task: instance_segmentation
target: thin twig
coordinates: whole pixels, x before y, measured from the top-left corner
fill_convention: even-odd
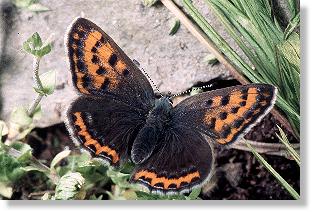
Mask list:
[[[292,159],[293,160],[292,156],[289,153],[285,145],[280,143],[268,143],[258,142],[250,140],[249,140],[242,139],[236,142],[235,142],[229,146],[229,148],[246,151],[251,151],[251,149],[247,146],[246,141],[260,154],[264,154],[271,155],[280,156],[284,157],[288,159]],[[300,145],[299,143],[295,143],[291,145],[295,150],[295,151],[299,153],[300,151]]]
[[[49,190],[45,191],[33,192],[28,195],[28,199],[29,198],[36,196],[40,196],[40,197],[44,195],[46,193],[51,194],[51,195],[55,194],[55,191],[53,190]]]
[[[180,20],[183,24],[200,42],[204,44],[211,53],[215,55],[215,56],[230,72],[232,76],[242,84],[248,84],[250,83],[245,77],[240,74],[238,70],[233,66],[215,46],[211,41],[203,32],[199,27],[192,22],[176,4],[171,0],[161,0],[161,1],[176,17],[180,19]],[[274,117],[295,137],[298,139],[298,137],[294,132],[291,126],[285,117],[275,108],[273,108],[271,112]]]

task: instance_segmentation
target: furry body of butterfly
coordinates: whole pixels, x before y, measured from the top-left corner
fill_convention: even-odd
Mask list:
[[[147,117],[146,122],[143,128],[139,132],[133,144],[131,154],[131,159],[135,164],[139,164],[143,162],[151,155],[155,148],[161,137],[164,136],[164,132],[170,127],[170,119],[171,121],[170,113],[173,107],[168,97],[162,97],[155,101],[155,105],[153,109],[149,113]]]

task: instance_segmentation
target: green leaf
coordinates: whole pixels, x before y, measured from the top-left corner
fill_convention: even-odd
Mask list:
[[[203,92],[202,88],[200,87],[192,87],[190,94],[190,96],[192,96]]]
[[[42,46],[42,40],[40,36],[36,31],[31,37],[27,39],[28,40],[24,42],[23,47],[26,52],[31,53],[33,54],[35,50],[39,50]]]
[[[187,199],[192,200],[196,200],[200,194],[201,192],[201,188],[194,188],[187,198]]]
[[[52,44],[50,43],[44,46],[39,50],[37,52],[37,56],[42,57],[47,54],[51,52],[52,48]]]
[[[108,169],[107,172],[107,176],[110,177],[114,184],[118,185],[121,188],[131,188],[134,186],[128,182],[129,178],[130,178],[130,174],[126,174],[118,171],[116,171],[112,169]]]
[[[160,0],[142,0],[143,5],[149,7],[153,6],[153,5],[159,1]]]
[[[14,108],[11,114],[10,119],[10,123],[13,123],[18,125],[22,127],[26,127],[30,125],[32,122],[32,118],[30,117],[29,116],[26,108],[24,107],[16,107],[18,108]]]
[[[56,71],[54,70],[43,73],[43,74],[40,75],[40,79],[43,87],[43,89],[42,91],[38,89],[36,91],[39,93],[43,93],[45,95],[50,95],[54,92],[56,83]]]
[[[220,62],[218,60],[215,56],[216,55],[210,54],[209,54],[205,56],[203,60],[204,63],[207,63],[213,66],[214,65]]]
[[[103,199],[103,195],[101,195],[97,197],[96,196],[95,194],[94,194],[90,196],[89,199],[90,200],[102,200]]]
[[[21,142],[15,142],[11,144],[12,145],[10,146],[21,153],[17,158],[18,161],[22,164],[22,163],[26,163],[31,159],[32,155],[32,148],[28,144]]]
[[[27,7],[27,9],[33,12],[44,12],[49,11],[51,10],[47,7],[39,3],[34,3],[36,4],[32,4]]]
[[[71,172],[61,177],[56,187],[55,193],[55,197],[53,197],[57,200],[65,200],[84,199],[86,193],[85,192],[83,187],[85,183],[85,180],[81,174],[77,172]]]
[[[258,153],[255,150],[246,140],[246,145],[250,148],[252,152],[260,163],[264,165],[264,166],[278,181],[289,193],[294,199],[298,200],[300,197],[298,193],[280,176],[274,169],[271,165],[267,163],[265,159]]]
[[[63,150],[63,151],[57,154],[53,159],[50,166],[50,169],[55,169],[56,164],[57,164],[62,160],[69,156],[69,154],[72,152],[69,150]]]
[[[74,155],[69,155],[67,158],[67,164],[64,166],[60,166],[56,168],[57,173],[61,176],[67,173],[68,172],[77,172],[81,173],[83,177],[84,177],[86,182],[86,186],[94,186],[94,184],[99,183],[106,184],[109,180],[109,179],[106,174],[107,168],[107,167],[97,161],[91,159],[90,155],[86,153],[82,153],[84,154]]]
[[[23,43],[23,49],[27,52],[37,57],[42,57],[50,52],[52,48],[52,44],[51,43],[47,43],[49,44],[43,46],[43,43],[40,36],[36,31],[34,34]]]
[[[24,138],[25,138],[26,135],[29,134],[34,127],[33,120],[28,114],[28,112],[26,108],[24,107],[16,107],[18,108],[14,108],[10,116],[9,124],[10,126],[10,133],[11,137],[15,138],[15,140],[20,140]]]
[[[34,0],[12,0],[12,3],[17,7],[22,8],[26,8],[34,2]]]
[[[300,13],[299,13],[294,17],[293,17],[288,25],[285,30],[284,37],[285,40],[288,39],[289,35],[293,33],[295,29],[299,26],[300,22]]]
[[[171,36],[175,34],[176,34],[180,27],[180,21],[179,20],[175,20],[175,21],[169,33],[170,36],[171,34]]]
[[[25,172],[21,169],[21,165],[19,161],[15,158],[7,154],[5,150],[4,150],[2,146],[0,146],[0,168],[1,166],[0,173],[0,182],[3,183],[7,185],[9,185],[19,179]]]
[[[47,7],[39,3],[38,4],[38,0],[12,0],[12,2],[16,7],[26,9],[32,12],[43,12],[51,10]]]

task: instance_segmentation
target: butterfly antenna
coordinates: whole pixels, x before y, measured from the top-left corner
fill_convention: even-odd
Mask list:
[[[185,95],[192,92],[193,91],[199,90],[203,90],[203,89],[212,87],[213,83],[210,83],[212,84],[202,86],[200,87],[194,87],[182,92],[175,94],[170,97],[170,99],[174,98],[178,96]]]
[[[163,96],[160,91],[156,84],[154,82],[148,74],[144,69],[144,68],[140,66],[140,64],[137,60],[133,59],[133,61],[138,68],[140,68],[140,69],[148,79],[151,83],[154,88],[158,91],[161,97],[163,97]]]

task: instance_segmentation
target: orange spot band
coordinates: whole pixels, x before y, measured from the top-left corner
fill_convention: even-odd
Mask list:
[[[79,126],[80,128],[80,132],[79,130],[78,134],[84,137],[86,141],[83,145],[87,147],[90,145],[93,145],[96,149],[96,150],[95,154],[98,155],[102,152],[104,152],[112,157],[112,161],[113,163],[117,163],[119,161],[119,157],[116,151],[112,149],[107,146],[101,146],[99,142],[91,137],[91,136],[87,130],[87,128],[81,116],[81,112],[75,112],[74,114],[76,118],[75,125]]]
[[[195,178],[199,178],[200,176],[199,172],[198,171],[190,173],[184,176],[177,178],[169,179],[165,177],[157,177],[157,174],[144,170],[142,170],[135,174],[135,175],[134,179],[137,180],[142,177],[148,178],[152,179],[151,180],[150,186],[154,186],[158,183],[163,183],[163,185],[164,189],[168,189],[171,184],[175,184],[177,187],[178,188],[180,187],[182,182],[191,183],[191,181]]]

